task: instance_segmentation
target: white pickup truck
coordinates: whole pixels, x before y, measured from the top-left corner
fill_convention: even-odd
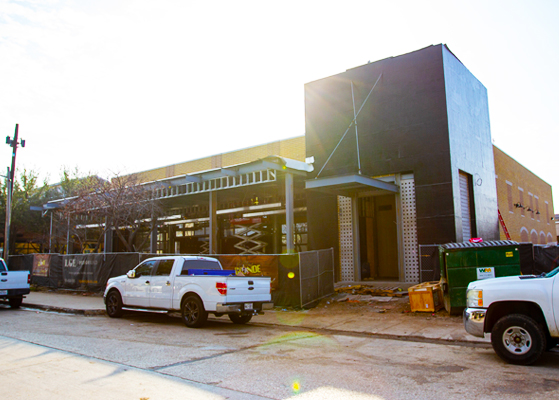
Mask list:
[[[271,298],[271,277],[242,277],[232,276],[236,272],[224,270],[217,259],[208,257],[184,256],[167,256],[147,259],[125,275],[108,279],[104,297],[107,314],[113,318],[122,316],[124,309],[181,311],[184,323],[189,327],[196,328],[204,325],[210,312],[218,316],[227,314],[233,323],[244,324],[250,321],[253,315],[261,313],[263,309],[273,309]]]
[[[9,271],[4,260],[0,258],[0,299],[7,300],[11,308],[19,308],[21,305],[25,294],[30,294],[31,273],[27,271]]]
[[[491,341],[494,351],[505,361],[513,364],[528,365],[534,363],[542,354],[546,350],[550,350],[558,344],[559,334],[559,267],[551,272],[537,276],[531,275],[487,279],[471,282],[468,286],[466,294],[467,298],[467,306],[463,314],[465,329],[474,336],[484,337],[486,333],[491,333]]]

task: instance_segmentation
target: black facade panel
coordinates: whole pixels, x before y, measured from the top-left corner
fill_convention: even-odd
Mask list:
[[[334,248],[334,259],[336,264],[339,264],[339,252],[337,196],[326,194],[319,192],[307,191],[307,209],[308,237],[309,250],[317,250]]]
[[[442,46],[438,45],[400,56],[383,60],[352,69],[340,74],[305,85],[306,129],[306,154],[315,158],[315,176],[324,167],[320,177],[358,171],[355,126],[348,128],[353,118],[352,82],[356,111],[363,107],[357,119],[357,124],[362,175],[371,176],[413,172],[416,186],[423,189],[416,190],[417,220],[436,220],[437,232],[432,231],[429,224],[418,224],[418,238],[420,244],[451,242],[455,240],[455,233],[452,203],[452,181],[449,137],[442,52]],[[324,164],[347,130],[347,134],[325,167]],[[309,232],[317,229],[309,217]],[[366,102],[367,97],[382,72],[382,76]]]
[[[449,216],[453,217],[454,205],[452,201],[452,186],[450,182],[445,184],[427,185],[416,186],[415,190],[416,196],[419,200],[416,203],[416,211],[418,218],[424,217],[428,218],[432,216]]]
[[[421,244],[438,244],[445,243],[448,237],[454,236],[454,216],[438,216],[433,218],[417,217],[418,242]]]

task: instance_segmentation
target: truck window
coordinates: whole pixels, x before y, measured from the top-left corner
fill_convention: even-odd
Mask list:
[[[218,262],[207,260],[185,260],[182,268],[181,275],[188,275],[188,269],[196,269],[217,270],[221,270],[220,264]]]
[[[7,268],[4,260],[2,259],[0,259],[0,272],[7,271]]]
[[[159,260],[152,260],[144,262],[135,268],[136,278],[140,277],[141,276],[150,276],[155,265],[158,261]]]
[[[155,273],[156,276],[168,276],[171,274],[172,268],[174,264],[174,260],[172,259],[170,260],[160,260]]]

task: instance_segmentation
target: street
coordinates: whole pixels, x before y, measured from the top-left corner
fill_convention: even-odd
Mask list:
[[[24,309],[15,310],[0,304],[0,384],[8,399],[85,399],[92,398],[115,399],[255,399],[347,399],[473,399],[477,398],[548,399],[559,395],[559,353],[546,353],[537,365],[529,367],[508,365],[501,361],[488,345],[435,343],[424,341],[393,340],[357,333],[334,334],[317,330],[301,330],[294,326],[263,326],[256,321],[247,325],[233,325],[227,318],[211,319],[204,329],[187,329],[180,319],[163,314],[131,312],[119,319],[97,316],[71,315]]]

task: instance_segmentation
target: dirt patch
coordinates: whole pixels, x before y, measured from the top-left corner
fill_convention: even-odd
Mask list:
[[[403,295],[399,297],[356,296],[339,293],[335,295],[330,296],[321,300],[317,306],[309,311],[313,314],[322,315],[339,313],[348,314],[379,313],[377,314],[404,314],[411,317],[428,319],[440,317],[449,317],[449,314],[443,309],[436,312],[411,312],[411,309],[408,295]]]

